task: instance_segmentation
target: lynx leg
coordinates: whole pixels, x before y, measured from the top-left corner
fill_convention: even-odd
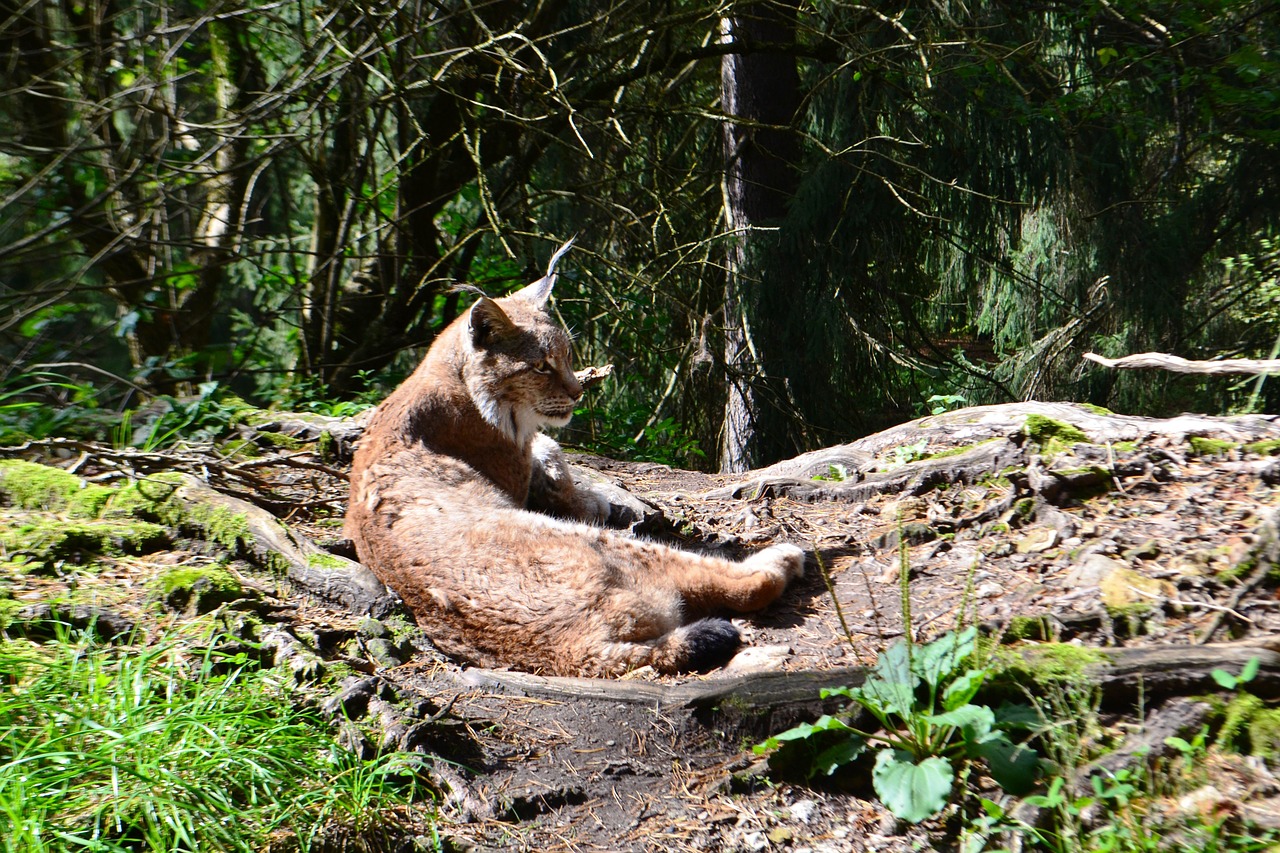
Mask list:
[[[648,642],[617,642],[607,644],[600,656],[603,675],[617,675],[647,665],[663,673],[709,670],[723,665],[731,659],[741,644],[739,631],[731,622],[722,618],[704,618],[671,631]]]
[[[676,585],[689,607],[694,611],[707,612],[722,608],[728,608],[738,612],[749,612],[761,609],[777,599],[790,581],[804,574],[804,551],[796,546],[788,544],[778,544],[759,552],[740,562],[703,557],[682,567],[682,571],[674,572]]]

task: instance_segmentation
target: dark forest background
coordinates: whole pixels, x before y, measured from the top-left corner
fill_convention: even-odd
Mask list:
[[[1275,356],[1280,344],[1280,76],[1275,2],[906,0],[892,7],[844,2],[707,4],[677,0],[430,2],[0,0],[0,408],[8,440],[92,427],[123,443],[158,443],[162,429],[132,429],[138,406],[166,406],[169,434],[215,430],[233,418],[238,401],[342,414],[378,398],[410,371],[435,333],[467,306],[451,286],[469,281],[496,295],[538,277],[558,243],[577,234],[577,247],[564,261],[555,307],[577,337],[579,364],[614,362],[618,373],[591,396],[564,439],[593,449],[705,468],[739,469],[854,437],[944,407],[1025,399],[1078,400],[1132,413],[1280,411],[1280,381],[1108,371],[1080,359],[1156,350],[1195,359]]]

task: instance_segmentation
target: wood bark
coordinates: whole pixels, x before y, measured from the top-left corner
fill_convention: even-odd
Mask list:
[[[780,222],[797,185],[798,148],[788,129],[798,108],[799,82],[794,55],[751,49],[766,44],[786,45],[794,42],[796,9],[784,4],[755,4],[721,21],[722,40],[743,45],[743,52],[724,55],[721,68],[722,108],[728,119],[724,126],[725,179],[724,184],[725,221],[730,237],[726,256],[725,339],[726,404],[720,459],[721,471],[742,472],[760,462],[769,350],[764,323],[758,323],[762,288],[785,287],[780,281],[761,282],[755,260],[765,243],[757,229]],[[769,317],[767,323],[773,328],[787,328],[786,317]]]
[[[258,566],[277,571],[283,566],[285,579],[304,594],[355,613],[381,617],[397,609],[398,599],[369,570],[359,563],[323,550],[304,536],[293,531],[267,511],[245,501],[223,494],[190,475],[185,475],[172,497],[189,507],[222,509],[243,519],[244,534],[238,538],[237,544],[242,556]]]
[[[863,684],[868,670],[864,667],[846,667],[815,671],[766,672],[675,683],[539,676],[527,673],[479,669],[465,669],[456,677],[461,686],[536,697],[640,704],[658,707],[711,708],[722,704],[743,706],[761,710],[818,703],[821,689]],[[1217,668],[1234,674],[1253,658],[1261,660],[1258,675],[1249,684],[1250,692],[1263,697],[1280,695],[1280,641],[1255,639],[1248,642],[1190,646],[1116,648],[1098,650],[1104,659],[1082,669],[1077,682],[1101,689],[1105,703],[1117,707],[1168,697],[1214,692],[1219,689],[1211,674]],[[1025,652],[1034,665],[1035,645]]]

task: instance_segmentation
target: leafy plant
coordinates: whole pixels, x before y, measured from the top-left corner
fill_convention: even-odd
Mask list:
[[[147,450],[152,450],[181,441],[207,441],[225,434],[235,423],[247,406],[237,397],[221,394],[219,383],[212,381],[198,385],[199,394],[192,398],[159,397],[152,405],[160,406],[163,410],[150,424],[135,431],[132,442]]]
[[[966,405],[967,401],[964,396],[955,394],[935,394],[927,398],[926,402],[930,407],[930,414],[934,415],[938,415],[959,407]]]
[[[1245,664],[1239,675],[1233,675],[1221,669],[1215,669],[1211,672],[1211,676],[1217,684],[1228,690],[1237,690],[1254,679],[1260,669],[1260,661],[1259,657],[1253,657]]]
[[[760,754],[831,731],[841,735],[836,744],[818,753],[811,770],[829,775],[842,766],[860,758],[869,747],[878,746],[872,776],[875,792],[895,815],[916,823],[939,813],[949,801],[959,766],[970,761],[982,761],[993,779],[1010,792],[1024,792],[1036,781],[1040,760],[1031,748],[1013,743],[1007,731],[1040,719],[1027,706],[1005,706],[998,711],[973,701],[991,669],[970,664],[976,648],[977,628],[970,626],[919,647],[904,638],[883,652],[861,686],[823,690],[823,697],[844,697],[877,721],[879,729],[862,729],[829,714],[776,735],[754,748]]]
[[[75,381],[58,373],[45,370],[36,370],[12,376],[0,385],[0,444],[14,444],[26,440],[44,438],[69,431],[79,433],[92,430],[92,412],[97,409],[97,391],[92,385]]]

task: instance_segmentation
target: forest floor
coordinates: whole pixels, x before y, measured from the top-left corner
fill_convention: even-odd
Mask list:
[[[818,782],[754,754],[751,745],[788,726],[841,706],[820,701],[817,684],[841,684],[907,631],[920,641],[970,623],[1024,655],[1065,645],[1173,659],[1102,687],[1072,712],[1092,717],[1098,747],[1123,749],[1172,698],[1215,693],[1205,660],[1236,669],[1233,649],[1267,657],[1253,692],[1275,698],[1280,603],[1277,591],[1280,423],[1268,417],[1135,419],[1065,404],[1025,404],[949,412],[740,477],[716,476],[582,455],[575,459],[587,477],[645,502],[639,531],[693,548],[738,555],[777,541],[797,543],[810,552],[807,575],[764,613],[738,620],[746,646],[725,671],[675,679],[641,671],[619,681],[550,679],[461,668],[443,657],[393,608],[376,605],[374,617],[327,600],[313,578],[285,573],[242,533],[218,537],[211,524],[160,513],[160,531],[54,537],[46,530],[92,526],[61,507],[19,507],[17,474],[0,468],[0,543],[11,560],[0,579],[0,624],[9,635],[46,636],[48,622],[61,621],[135,644],[212,624],[264,660],[291,669],[305,699],[326,709],[359,753],[405,748],[428,756],[438,796],[438,831],[448,849],[898,851],[955,848],[978,803],[972,795],[941,818],[915,825],[896,819],[872,795],[865,770]],[[37,442],[4,454],[57,465],[94,484],[171,469],[194,473],[223,493],[267,509],[339,558],[346,427],[281,420],[244,429],[261,453],[251,465],[201,448],[147,455],[78,442]],[[1181,826],[1208,810],[1243,838],[1268,839],[1280,824],[1275,744],[1247,743],[1239,720],[1241,749],[1216,752],[1180,785],[1152,782],[1140,820]],[[974,793],[1012,804],[979,773],[967,780]],[[1211,717],[1208,704],[1175,734],[1189,738]],[[176,570],[203,569],[183,586],[172,582]],[[901,608],[904,570],[910,595],[910,620]]]

